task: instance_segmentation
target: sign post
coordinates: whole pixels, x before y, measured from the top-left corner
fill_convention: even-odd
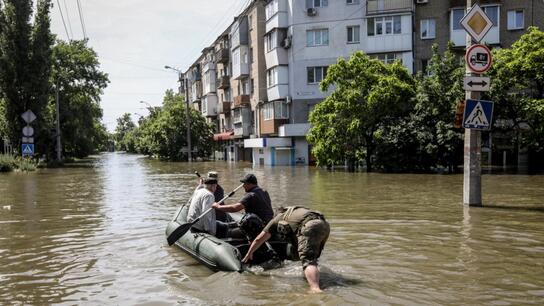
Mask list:
[[[480,99],[480,92],[465,87],[466,91],[466,98],[465,115],[463,119],[463,126],[465,127],[464,148],[464,169],[463,192],[463,204],[471,206],[482,206],[481,183],[481,130],[470,127],[486,124],[481,116],[480,112],[484,112],[482,104],[473,105],[472,101],[476,101]],[[467,8],[468,12],[461,21],[461,24],[467,32],[466,39],[466,75],[471,78],[478,77],[490,67],[492,62],[491,54],[485,46],[479,45],[473,45],[473,39],[477,44],[484,37],[492,26],[492,22],[479,6],[475,0],[467,0]],[[468,85],[470,78],[466,83],[470,88],[479,81],[472,79],[472,85]],[[471,113],[467,114],[469,118],[465,118],[470,106]],[[490,128],[491,123],[489,118],[487,125]],[[490,84],[478,84],[484,87]],[[477,105],[480,105],[481,109],[476,109]],[[473,114],[473,118],[469,117]]]

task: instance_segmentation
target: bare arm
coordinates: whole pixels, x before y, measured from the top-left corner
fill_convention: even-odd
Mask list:
[[[263,231],[259,234],[251,244],[250,248],[245,256],[242,260],[242,262],[246,263],[251,260],[253,259],[253,253],[264,243],[271,237],[271,234]]]
[[[215,209],[224,212],[228,213],[237,212],[245,208],[244,204],[238,203],[227,205],[220,205],[216,203],[215,203],[211,206]]]

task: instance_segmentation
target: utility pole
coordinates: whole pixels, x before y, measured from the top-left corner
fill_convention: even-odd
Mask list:
[[[191,133],[191,126],[190,109],[187,83],[184,77],[184,74],[180,70],[167,65],[163,68],[172,70],[178,72],[178,80],[180,84],[178,91],[180,96],[183,96],[186,103],[186,132],[188,155],[188,162],[192,162],[192,156]]]
[[[60,111],[59,90],[59,82],[57,78],[56,95],[56,133],[57,157],[57,161],[61,161],[61,155],[62,151],[61,142],[60,121]]]

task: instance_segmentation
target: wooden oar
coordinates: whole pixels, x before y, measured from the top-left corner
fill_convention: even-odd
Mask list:
[[[167,237],[167,241],[170,247],[172,245],[188,231],[189,231],[191,227],[195,224],[203,217],[210,212],[213,208],[211,207],[194,220],[190,222],[183,224],[178,227]],[[220,204],[230,197],[235,194],[236,191],[243,187],[244,184],[241,184],[237,187],[217,203]]]

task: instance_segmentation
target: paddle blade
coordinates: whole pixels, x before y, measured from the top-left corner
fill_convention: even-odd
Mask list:
[[[168,245],[170,246],[172,245],[187,232],[189,231],[192,225],[192,223],[185,223],[176,228],[167,238]]]

